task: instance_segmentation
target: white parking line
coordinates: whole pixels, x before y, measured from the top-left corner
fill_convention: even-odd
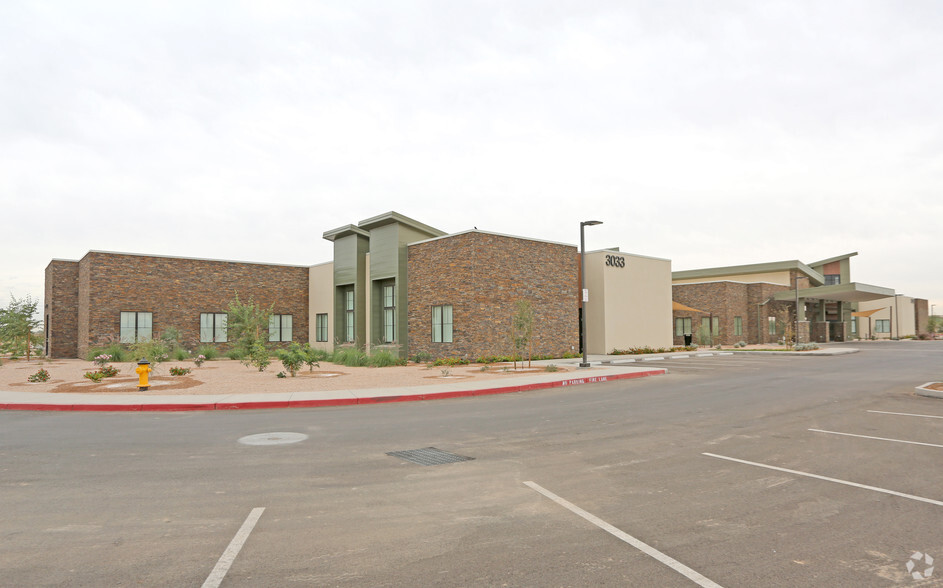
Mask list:
[[[204,588],[218,588],[245,542],[264,511],[265,507],[258,507],[253,509],[222,555],[214,568],[202,586]]]
[[[773,470],[836,483],[910,499],[939,506],[943,506],[943,502],[931,499],[881,488],[828,477],[769,465],[710,453],[702,453],[702,455]]]
[[[674,559],[626,533],[597,517],[571,503],[531,481],[525,481],[524,484],[534,490],[581,517],[667,566],[691,580],[700,586],[707,588],[722,588],[720,585]]]
[[[894,442],[932,447],[943,448],[943,445],[928,443],[895,439],[847,433],[815,429],[808,429],[809,431],[830,434],[854,437],[861,438]]]
[[[906,413],[892,412],[873,410],[869,410],[866,412],[873,413],[893,415],[904,416],[909,416],[927,418],[934,418],[943,419],[943,416],[937,415],[929,415]]]

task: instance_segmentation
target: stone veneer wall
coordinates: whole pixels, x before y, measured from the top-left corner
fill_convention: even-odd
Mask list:
[[[517,299],[531,300],[535,315],[532,354],[558,357],[579,347],[578,307],[578,252],[577,247],[480,232],[467,232],[409,245],[407,256],[409,344],[408,356],[425,353],[433,357],[463,357],[473,361],[481,356],[513,354],[508,338]],[[453,343],[432,343],[432,325],[431,306],[445,304],[453,305]]]
[[[80,358],[85,356],[91,348],[117,341],[120,333],[120,311],[144,311],[153,313],[153,330],[155,336],[168,327],[179,329],[181,343],[190,350],[199,346],[200,314],[206,312],[225,312],[231,299],[237,294],[245,302],[252,298],[266,308],[274,304],[273,312],[277,314],[292,314],[293,342],[306,343],[309,335],[308,296],[309,267],[302,267],[99,252],[89,252],[78,264],[78,340],[76,354]],[[52,319],[54,326],[59,319],[60,310]]]
[[[45,269],[45,286],[43,316],[47,357],[76,357],[78,344],[78,283],[79,265],[78,261],[52,260]]]
[[[779,316],[784,312],[788,312],[795,306],[785,302],[766,301],[777,292],[790,289],[785,286],[767,283],[748,283],[725,281],[685,284],[675,284],[672,288],[672,300],[705,312],[701,313],[693,313],[689,311],[673,311],[672,329],[674,345],[683,345],[683,336],[674,335],[674,319],[681,317],[692,317],[692,332],[695,342],[701,318],[708,317],[710,313],[719,318],[720,334],[713,339],[715,344],[731,345],[741,340],[751,344],[756,343],[773,342],[779,338],[768,334],[767,316]],[[737,315],[742,318],[743,334],[734,335],[734,319]]]

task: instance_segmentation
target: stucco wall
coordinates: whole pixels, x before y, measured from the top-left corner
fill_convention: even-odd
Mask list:
[[[604,354],[616,349],[646,346],[658,348],[672,346],[671,264],[669,260],[641,256],[615,251],[596,251],[586,255],[586,281],[590,299],[586,304],[588,354]]]
[[[334,317],[333,280],[334,270],[332,261],[314,266],[309,268],[308,290],[309,304],[309,331],[308,340],[313,348],[332,351],[334,346]],[[327,342],[316,342],[316,314],[328,314],[328,327]]]
[[[858,324],[857,337],[868,338],[873,334],[874,338],[883,339],[912,336],[916,335],[916,318],[915,299],[907,296],[897,296],[895,306],[895,297],[888,297],[859,303],[859,311],[864,311],[880,309],[871,316],[870,327],[874,332],[869,332],[869,321],[867,317],[858,317]],[[879,319],[890,319],[890,333],[877,333],[875,321]]]

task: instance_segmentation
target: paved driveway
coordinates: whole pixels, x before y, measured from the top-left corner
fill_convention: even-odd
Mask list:
[[[0,585],[220,586],[299,585],[348,586],[589,586],[844,586],[935,585],[943,572],[918,582],[912,575],[928,571],[926,555],[943,557],[943,402],[913,395],[913,385],[940,378],[941,343],[892,342],[863,346],[860,354],[835,357],[723,357],[661,362],[669,376],[513,395],[391,405],[309,409],[172,414],[0,413],[0,570]],[[387,453],[431,447],[475,459],[425,467]],[[238,440],[264,432],[270,444],[248,445]],[[277,433],[300,433],[304,440],[291,443]]]

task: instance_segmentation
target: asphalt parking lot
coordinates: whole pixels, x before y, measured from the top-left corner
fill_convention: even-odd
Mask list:
[[[913,395],[913,386],[941,378],[941,343],[895,342],[862,345],[861,353],[839,357],[724,356],[658,361],[668,376],[503,396],[377,406],[174,414],[0,413],[0,571],[0,586],[247,586],[270,585],[371,586],[439,585],[444,586],[943,586],[943,573],[928,563],[943,553],[943,401]],[[431,447],[471,460],[422,466],[390,453]],[[250,434],[263,444],[246,444]]]

